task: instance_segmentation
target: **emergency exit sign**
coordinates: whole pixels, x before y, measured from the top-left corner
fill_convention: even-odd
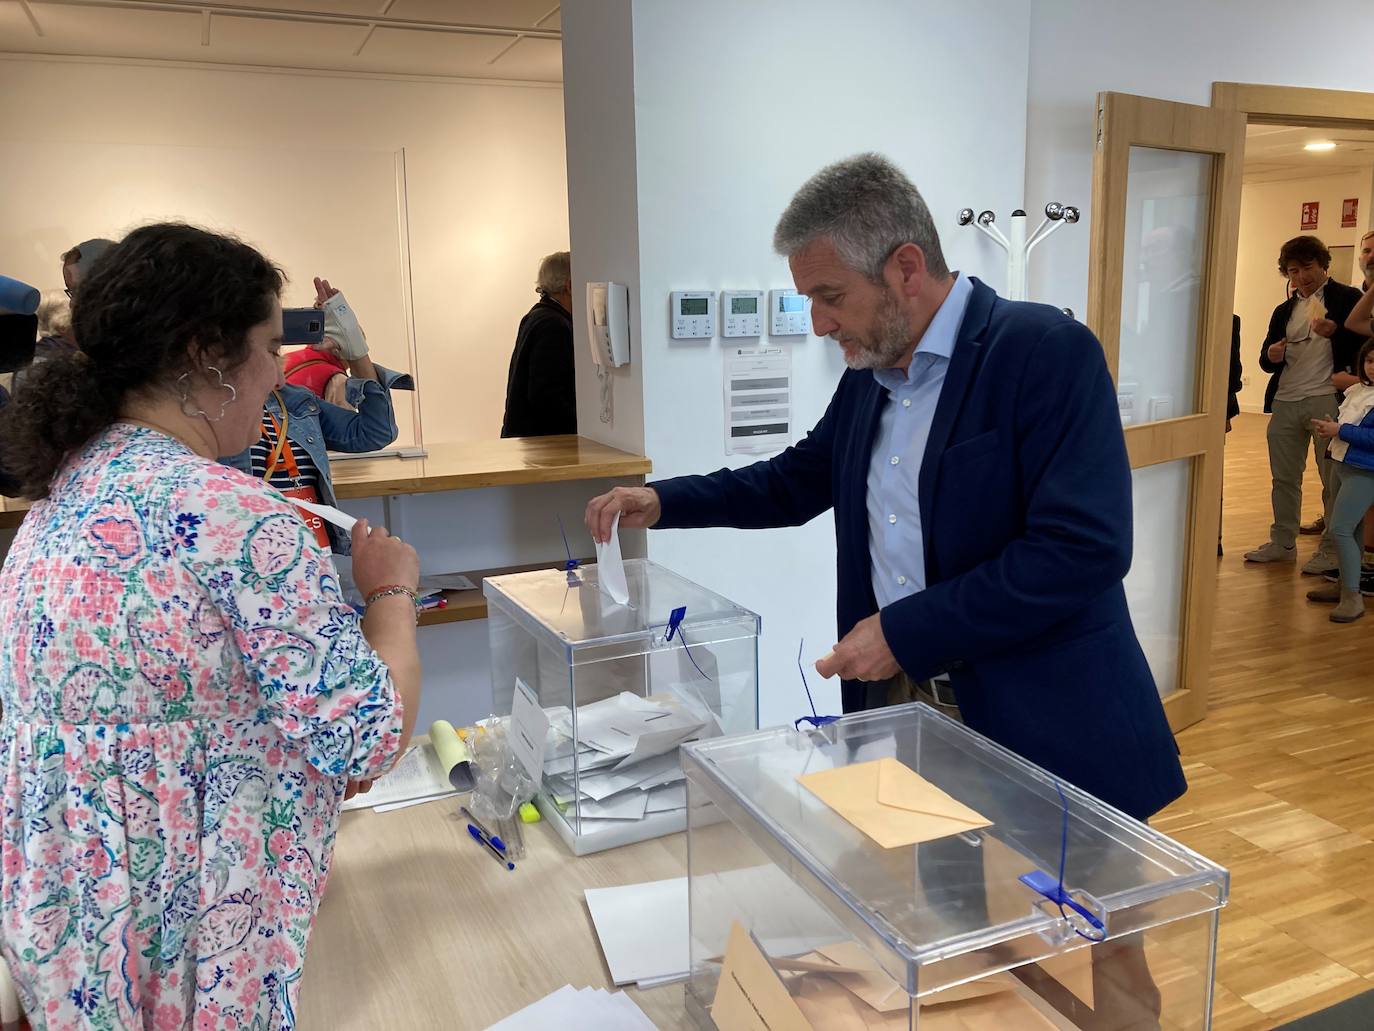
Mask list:
[[[1317,229],[1319,220],[1319,201],[1303,202],[1301,208],[1301,229],[1305,231]]]

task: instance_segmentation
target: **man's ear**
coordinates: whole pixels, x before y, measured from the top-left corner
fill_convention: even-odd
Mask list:
[[[913,243],[908,242],[895,249],[886,261],[884,271],[885,277],[903,296],[912,297],[918,296],[923,288],[927,273],[926,257],[922,249]]]

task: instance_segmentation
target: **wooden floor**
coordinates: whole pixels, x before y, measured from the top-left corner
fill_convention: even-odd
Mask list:
[[[1374,680],[1374,613],[1348,626],[1329,623],[1328,607],[1307,602],[1303,594],[1322,579],[1301,576],[1294,565],[1245,566],[1241,553],[1267,540],[1270,518],[1265,416],[1241,415],[1228,439],[1224,505],[1225,557],[1218,560],[1218,593],[1211,677],[1211,705],[1207,719],[1179,736],[1190,787],[1188,794],[1151,823],[1232,871],[1232,901],[1222,917],[1218,959],[1216,1028],[1222,1031],[1269,1028],[1374,987]],[[1305,482],[1305,517],[1311,519],[1321,508],[1313,466]],[[1305,537],[1299,541],[1299,565],[1312,552],[1317,538]]]

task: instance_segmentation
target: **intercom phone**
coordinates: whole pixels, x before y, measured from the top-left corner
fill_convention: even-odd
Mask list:
[[[609,282],[588,282],[586,286],[587,316],[588,330],[593,361],[600,366],[608,365],[617,367],[627,364],[630,358],[628,307],[628,289],[626,285]]]

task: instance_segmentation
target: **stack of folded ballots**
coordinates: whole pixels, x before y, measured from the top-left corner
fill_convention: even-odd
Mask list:
[[[561,809],[570,810],[575,799],[579,799],[578,811],[582,820],[637,821],[686,808],[685,783],[677,751],[680,743],[720,734],[719,722],[705,705],[674,695],[642,697],[627,692],[579,707],[576,714],[577,751],[574,755],[572,714],[566,707],[550,711],[551,739],[546,749],[544,787]],[[574,785],[574,763],[578,770]]]

